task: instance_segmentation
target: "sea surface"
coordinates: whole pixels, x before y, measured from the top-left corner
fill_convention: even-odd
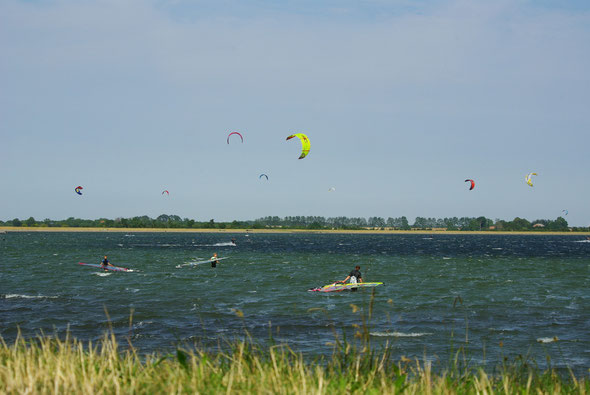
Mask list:
[[[590,245],[583,236],[457,235],[254,234],[166,233],[10,233],[0,235],[0,336],[10,344],[20,331],[26,337],[44,334],[64,336],[67,330],[79,339],[97,341],[109,327],[125,344],[129,341],[142,352],[168,352],[178,346],[202,345],[211,346],[249,334],[257,341],[286,343],[309,358],[331,354],[335,333],[354,341],[355,326],[368,316],[372,290],[321,294],[307,289],[344,279],[358,263],[365,281],[380,281],[386,284],[375,289],[373,313],[368,323],[372,346],[391,345],[395,357],[426,359],[438,366],[446,366],[462,345],[466,352],[459,355],[473,365],[495,366],[523,355],[533,357],[540,366],[546,366],[549,355],[553,366],[587,374],[590,366]],[[81,266],[77,262],[98,263],[105,253],[114,265],[132,268],[133,272],[105,273],[99,269]],[[183,264],[207,259],[215,252],[226,258],[214,269],[208,264],[176,268]]]

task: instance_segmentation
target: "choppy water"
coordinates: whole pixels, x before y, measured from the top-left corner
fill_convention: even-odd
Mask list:
[[[472,362],[499,363],[503,357],[530,353],[542,364],[549,353],[553,364],[584,372],[590,365],[590,243],[580,242],[581,236],[417,235],[243,234],[110,233],[11,233],[0,236],[0,334],[8,343],[16,338],[18,327],[25,336],[70,330],[79,339],[97,339],[108,327],[107,310],[116,335],[131,336],[132,343],[143,351],[167,351],[179,343],[201,342],[214,345],[217,340],[243,336],[246,328],[257,340],[266,341],[271,331],[276,342],[288,342],[293,348],[311,356],[331,352],[332,326],[352,332],[352,325],[360,323],[359,313],[352,313],[351,304],[367,308],[371,290],[330,294],[309,293],[306,289],[344,279],[356,263],[361,265],[364,281],[382,281],[387,285],[377,288],[370,333],[375,344],[390,342],[399,356],[427,358],[445,363],[456,348],[468,336],[467,348]],[[97,263],[105,253],[114,265],[133,268],[139,272],[106,274],[98,270],[78,265],[78,261]],[[227,257],[216,269],[203,264],[194,268],[175,268],[179,264],[209,258],[214,252]],[[243,319],[235,314],[236,309],[244,313]],[[235,236],[237,247],[228,243]],[[133,323],[128,320],[133,309]]]

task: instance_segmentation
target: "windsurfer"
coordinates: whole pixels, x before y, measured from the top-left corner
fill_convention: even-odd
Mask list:
[[[351,271],[349,275],[345,278],[346,279],[340,282],[342,283],[346,283],[350,279],[350,283],[361,283],[363,282],[362,277],[362,275],[360,271],[360,267],[361,266],[357,265],[354,270]]]
[[[101,263],[100,263],[104,271],[108,270],[105,268],[108,266],[113,266],[107,258],[107,257],[105,254],[103,261],[102,259]]]
[[[217,252],[216,254],[215,252],[211,258],[210,257],[211,263],[211,267],[215,268],[218,262]]]

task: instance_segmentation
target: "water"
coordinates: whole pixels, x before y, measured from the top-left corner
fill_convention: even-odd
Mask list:
[[[511,358],[529,353],[542,365],[550,354],[554,365],[584,372],[590,365],[590,243],[579,242],[581,236],[418,235],[286,234],[108,233],[11,233],[0,236],[0,334],[8,343],[16,338],[18,327],[25,336],[70,332],[82,340],[97,340],[111,324],[116,335],[129,338],[142,351],[168,351],[180,343],[214,345],[220,339],[242,338],[246,329],[258,341],[265,342],[271,333],[275,341],[289,343],[293,348],[311,357],[332,352],[333,328],[353,334],[353,324],[361,324],[360,312],[353,313],[352,304],[366,311],[372,290],[331,294],[309,293],[307,289],[343,279],[359,263],[365,281],[383,281],[385,285],[375,289],[375,305],[370,331],[373,344],[392,344],[397,357],[426,358],[445,365],[462,341],[473,363],[499,364],[504,356]],[[106,253],[113,264],[138,270],[132,273],[107,273],[80,265],[76,262],[97,263]],[[226,259],[213,268],[206,264],[192,268],[175,266],[208,258],[215,252]],[[237,247],[229,242],[235,237]]]

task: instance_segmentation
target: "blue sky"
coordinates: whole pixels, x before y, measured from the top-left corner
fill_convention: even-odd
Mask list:
[[[590,167],[590,7],[587,2],[477,1],[301,1],[31,1],[9,1],[0,2],[0,168],[2,172],[0,218],[126,217],[167,213],[202,220],[251,219],[268,215],[379,216],[438,217],[483,215],[490,218],[555,218],[566,208],[570,225],[590,226],[588,171]],[[294,132],[305,132],[313,143],[308,157],[299,161],[300,143],[284,139]],[[241,131],[246,142],[225,143],[229,131]],[[537,171],[534,189],[525,184],[524,175]],[[468,192],[465,178],[476,180],[476,189]],[[76,185],[84,186],[84,196],[73,193]],[[260,172],[270,175],[269,182],[258,179]],[[170,190],[170,198],[160,196],[163,189]]]

